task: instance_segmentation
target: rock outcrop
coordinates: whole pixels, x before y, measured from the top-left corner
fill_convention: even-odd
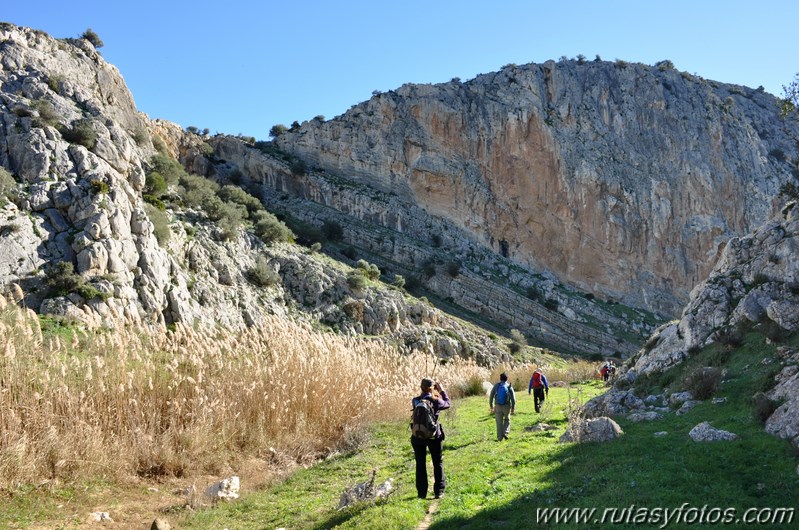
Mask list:
[[[515,264],[551,273],[560,281],[603,297],[673,315],[683,307],[693,286],[706,277],[730,237],[744,235],[774,214],[779,186],[790,179],[796,149],[797,123],[780,119],[776,98],[758,89],[722,84],[677,71],[667,60],[653,67],[639,64],[565,61],[513,66],[462,83],[458,80],[436,85],[408,85],[375,96],[330,121],[312,120],[276,138],[277,147],[313,167],[337,176],[339,188],[358,187],[395,196],[398,201],[450,222],[474,243],[511,259]],[[400,226],[407,220],[403,208],[372,219],[375,224]]]
[[[257,325],[267,313],[329,326],[341,333],[383,335],[406,351],[421,350],[442,357],[469,356],[487,365],[507,355],[507,350],[497,340],[399,291],[372,287],[355,290],[347,284],[348,269],[294,244],[266,244],[243,229],[231,237],[220,237],[220,229],[203,212],[171,206],[162,213],[169,238],[159,242],[143,193],[152,158],[157,152],[182,161],[190,171],[205,176],[215,172],[207,137],[182,131],[176,124],[150,118],[138,112],[119,72],[84,39],[55,39],[39,31],[0,23],[0,169],[14,181],[2,183],[5,196],[0,198],[0,286],[20,292],[17,302],[45,313],[95,326],[125,323],[165,325],[180,322],[232,328]],[[265,286],[252,281],[250,271],[258,264],[269,269],[274,280]]]
[[[794,201],[784,208],[781,216],[766,223],[748,235],[731,239],[709,277],[692,291],[690,303],[684,309],[680,320],[665,325],[652,336],[632,366],[632,371],[639,376],[663,371],[689,357],[690,352],[716,339],[717,335],[744,323],[770,325],[789,332],[799,329],[799,291],[796,287],[799,281],[799,244],[796,239],[799,234],[799,207]]]
[[[732,441],[739,439],[738,435],[730,432],[712,427],[708,422],[702,422],[691,429],[689,436],[693,441],[698,442]]]

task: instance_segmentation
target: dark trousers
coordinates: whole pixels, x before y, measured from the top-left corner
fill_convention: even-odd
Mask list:
[[[539,388],[533,388],[534,402],[535,411],[540,413],[541,406],[545,399],[545,390],[543,386]]]
[[[446,485],[443,467],[442,447],[443,443],[443,438],[427,439],[422,439],[411,436],[411,442],[414,452],[416,467],[416,488],[419,497],[426,497],[428,489],[428,478],[426,462],[426,457],[427,449],[429,449],[432,460],[434,473],[434,495],[439,495],[443,493]]]

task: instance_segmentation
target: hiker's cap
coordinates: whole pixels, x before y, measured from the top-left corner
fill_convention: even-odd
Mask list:
[[[425,378],[421,380],[421,387],[426,389],[427,388],[432,388],[434,383],[431,379]]]

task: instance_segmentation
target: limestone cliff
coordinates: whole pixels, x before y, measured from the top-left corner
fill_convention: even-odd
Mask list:
[[[337,175],[346,186],[361,186],[396,195],[399,201],[451,222],[474,242],[510,258],[516,264],[552,273],[561,281],[598,295],[665,313],[676,314],[685,303],[691,288],[708,274],[729,237],[745,234],[774,214],[779,186],[789,178],[796,153],[797,124],[780,120],[775,98],[759,89],[717,83],[677,71],[667,60],[653,67],[620,62],[551,61],[543,64],[509,65],[498,72],[437,85],[405,85],[395,91],[379,94],[330,121],[313,120],[276,138],[279,148],[303,160],[308,166]],[[401,225],[404,221],[402,209],[376,221]]]
[[[488,365],[508,355],[502,342],[401,292],[367,284],[356,289],[347,280],[350,269],[294,244],[282,243],[268,245],[243,228],[231,236],[219,237],[220,229],[204,212],[180,207],[179,196],[162,213],[168,238],[160,241],[142,193],[153,155],[157,153],[182,160],[190,171],[204,176],[215,172],[205,137],[185,132],[175,125],[139,114],[118,70],[104,60],[87,39],[55,39],[41,32],[0,23],[0,247],[0,287],[11,289],[18,302],[43,313],[94,325],[114,326],[123,321],[148,325],[163,325],[176,322],[233,328],[256,325],[269,313],[336,329],[343,333],[382,335],[405,350],[423,350],[442,356],[465,355]],[[252,281],[252,272],[257,266],[264,279]]]

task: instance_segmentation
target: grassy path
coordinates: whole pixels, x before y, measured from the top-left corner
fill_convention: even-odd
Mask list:
[[[336,457],[295,474],[274,488],[245,495],[239,502],[198,513],[180,523],[181,528],[279,529],[352,529],[409,530],[428,527],[432,530],[553,527],[564,528],[657,528],[663,520],[647,519],[637,510],[685,507],[695,512],[734,509],[737,518],[750,508],[797,508],[799,485],[797,451],[788,443],[766,434],[752,416],[750,397],[770,368],[756,361],[772,352],[757,344],[728,360],[731,370],[741,370],[739,377],[732,377],[716,395],[729,399],[721,405],[704,402],[682,417],[670,414],[660,420],[637,424],[618,419],[626,434],[619,440],[604,444],[560,444],[556,442],[565,429],[569,398],[585,400],[605,390],[597,385],[553,389],[542,415],[534,414],[531,398],[522,392],[508,442],[495,442],[494,421],[483,396],[458,400],[442,418],[447,431],[444,458],[447,486],[446,495],[433,509],[432,500],[417,499],[414,484],[414,465],[407,423],[375,425],[369,444],[357,454]],[[393,476],[397,490],[386,502],[360,504],[337,512],[339,496],[348,487],[367,478],[374,468],[379,483]],[[598,509],[595,519],[606,509],[619,521],[626,516],[627,524],[601,524],[592,520],[587,524],[536,524],[536,509],[553,507]],[[691,442],[687,432],[703,420],[741,435],[739,441],[708,444]],[[543,420],[556,427],[554,431],[536,432],[525,430]],[[796,516],[791,524],[758,525],[765,528],[796,528]],[[667,528],[695,528],[699,525],[670,524]],[[745,528],[753,525],[732,525],[724,528]]]

